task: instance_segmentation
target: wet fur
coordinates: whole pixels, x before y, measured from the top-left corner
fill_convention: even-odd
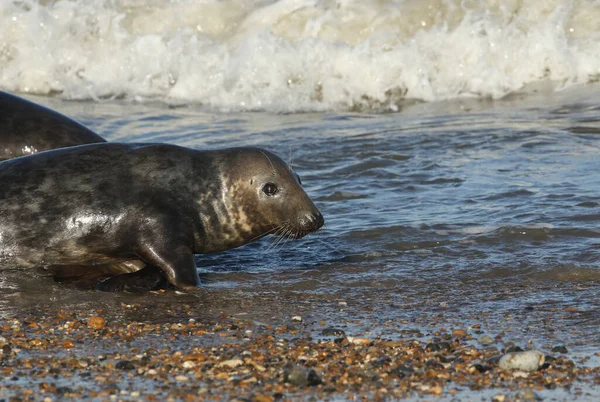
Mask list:
[[[57,112],[14,95],[0,91],[0,161],[47,150],[84,144],[106,142],[103,138],[77,122]]]
[[[287,237],[300,237],[319,228],[323,223],[323,217],[300,186],[297,175],[276,155],[254,148],[235,148],[216,151],[198,151],[171,145],[95,144],[49,151],[0,163],[0,270],[17,267],[34,268],[62,280],[81,279],[104,276],[114,276],[118,278],[104,283],[104,290],[122,290],[135,285],[145,270],[149,278],[157,272],[178,288],[193,288],[199,285],[193,256],[237,247],[285,227]],[[267,197],[259,190],[265,182],[275,182],[281,187],[277,197]],[[131,273],[145,265],[144,270]]]

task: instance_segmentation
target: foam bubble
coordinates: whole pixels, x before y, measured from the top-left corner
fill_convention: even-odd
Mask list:
[[[600,80],[600,4],[594,0],[550,1],[545,2],[484,0],[364,1],[359,0],[203,1],[118,0],[90,2],[85,0],[31,1],[0,2],[0,87],[8,91],[56,95],[69,99],[125,98],[138,100],[157,99],[173,103],[199,103],[216,110],[264,110],[282,112],[340,110],[397,110],[406,100],[433,101],[464,97],[500,98],[540,81],[550,80],[558,89]]]

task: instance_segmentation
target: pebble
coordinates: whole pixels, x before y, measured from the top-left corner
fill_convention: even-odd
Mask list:
[[[192,361],[188,360],[189,361],[185,361],[182,365],[183,368],[188,368],[186,369],[193,368],[197,365]]]
[[[351,337],[347,337],[348,341],[353,344],[358,345],[367,345],[371,343],[371,342],[369,339],[365,338]]]
[[[455,338],[462,338],[467,336],[467,332],[465,330],[461,329],[456,329],[452,331],[452,337]]]
[[[90,328],[97,329],[103,329],[105,326],[105,319],[99,316],[91,316],[93,317],[89,317],[87,323]]]
[[[560,353],[563,354],[567,354],[568,352],[567,348],[563,345],[559,345],[561,346],[556,346],[552,348],[552,352]]]
[[[345,336],[345,331],[342,330],[342,329],[331,327],[330,327],[323,329],[322,332],[321,332],[323,336]]]
[[[313,369],[309,369],[302,366],[296,365],[292,363],[288,363],[283,367],[284,381],[291,384],[299,386],[311,386],[318,385],[322,383],[322,381],[318,374]]]
[[[482,345],[486,346],[490,345],[494,343],[494,339],[487,335],[484,335],[478,338],[478,342]]]
[[[243,365],[244,363],[241,359],[237,358],[234,359],[226,360],[219,363],[218,366],[218,367],[222,367],[226,366],[232,368],[234,368]]]
[[[541,397],[537,395],[534,391],[530,389],[525,389],[527,390],[522,390],[517,392],[515,396],[515,399],[519,401],[528,401],[526,402],[535,401],[541,401],[542,399]]]
[[[435,351],[451,350],[451,344],[448,342],[439,342],[435,343],[430,343],[426,345],[426,349],[432,351],[437,352]]]
[[[363,338],[341,336],[337,342],[321,336],[314,339],[291,321],[292,314],[282,315],[287,323],[272,325],[223,317],[205,321],[192,305],[186,307],[184,299],[168,307],[174,312],[168,323],[136,322],[122,316],[123,304],[116,313],[78,311],[28,318],[17,322],[20,333],[12,330],[13,321],[9,318],[0,323],[0,332],[7,344],[0,343],[1,355],[0,379],[11,384],[0,391],[7,399],[13,395],[26,401],[34,397],[41,400],[46,396],[53,400],[71,399],[176,401],[215,400],[223,394],[247,401],[266,402],[287,399],[290,394],[293,400],[403,400],[407,398],[429,400],[434,395],[440,395],[440,400],[468,400],[471,387],[496,402],[536,400],[527,390],[548,395],[553,388],[559,396],[581,387],[584,392],[600,380],[600,370],[589,363],[568,360],[563,353],[553,352],[556,358],[546,357],[537,371],[526,371],[521,367],[504,371],[499,368],[499,360],[508,352],[517,352],[502,340],[502,332],[496,339],[491,331],[481,331],[464,323],[435,330],[429,339],[417,329],[398,330],[401,339],[392,340],[364,332],[359,333]],[[319,335],[325,328],[364,328],[365,323],[353,317],[347,320],[317,321]],[[101,316],[106,320],[105,327],[99,331],[88,324],[91,316]],[[494,339],[493,347],[482,347],[476,339],[486,333]],[[463,341],[452,333],[461,327],[474,342]],[[412,325],[408,320],[392,321],[387,328]],[[549,353],[552,346],[563,345],[564,339],[556,338],[554,343],[539,349]],[[76,351],[62,348],[66,339],[75,345]],[[144,314],[152,315],[156,308],[153,304],[144,309]],[[196,322],[188,322],[190,317],[196,317]],[[245,335],[254,330],[252,338]]]
[[[402,364],[397,367],[391,370],[390,369],[390,374],[393,374],[401,378],[403,378],[407,376],[409,376],[415,373],[415,371],[412,367],[404,365],[403,366]]]
[[[135,366],[131,361],[127,360],[120,360],[115,366],[115,368],[125,370],[131,370],[135,369]]]
[[[302,317],[298,315],[291,317],[292,321],[297,322],[302,322]]]
[[[538,370],[544,363],[545,358],[542,352],[533,350],[535,351],[531,351],[508,353],[506,354],[500,359],[499,364],[500,369],[505,370],[510,370],[533,371]]]

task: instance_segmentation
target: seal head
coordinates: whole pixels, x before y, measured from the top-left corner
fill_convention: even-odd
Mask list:
[[[324,222],[323,217],[312,201],[302,189],[300,177],[292,171],[289,165],[274,154],[258,148],[235,148],[217,153],[215,161],[221,186],[219,197],[211,196],[211,200],[203,199],[199,201],[199,212],[202,217],[205,237],[198,245],[199,252],[207,246],[213,251],[233,248],[269,234],[298,239],[320,228]]]

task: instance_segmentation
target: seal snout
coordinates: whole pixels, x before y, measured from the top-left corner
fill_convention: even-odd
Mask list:
[[[324,225],[324,219],[322,215],[319,211],[308,213],[299,219],[299,224],[302,234],[302,236],[306,234],[317,230]]]

